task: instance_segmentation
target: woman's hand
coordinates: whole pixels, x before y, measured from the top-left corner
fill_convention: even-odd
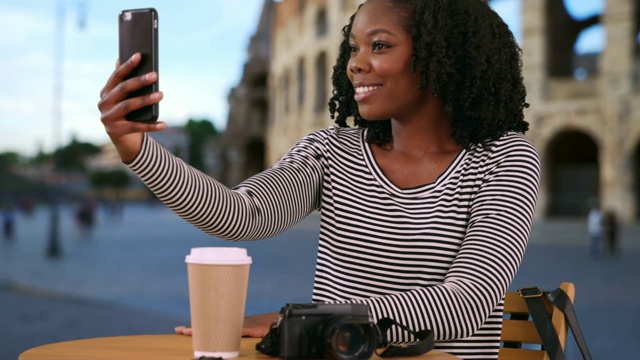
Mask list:
[[[134,160],[142,146],[143,133],[162,130],[166,128],[166,124],[162,122],[151,124],[129,121],[125,119],[125,115],[134,110],[160,102],[163,96],[162,92],[155,92],[151,94],[128,99],[125,98],[132,92],[156,82],[158,77],[157,72],[151,72],[141,76],[125,80],[126,76],[138,65],[141,59],[141,55],[137,53],[121,65],[119,60],[116,64],[116,68],[101,91],[98,105],[101,115],[101,119],[106,131],[117,150],[123,162],[128,163]]]
[[[244,322],[242,336],[247,337],[262,338],[270,331],[271,324],[278,320],[279,313],[267,313],[269,314],[264,314],[249,316],[245,317]],[[188,326],[177,326],[175,329],[175,333],[190,336],[192,335],[192,329]]]
[[[175,328],[175,332],[178,334],[186,335],[188,336],[192,336],[192,328],[189,326],[178,326],[176,327]]]
[[[269,331],[271,326],[274,322],[278,320],[279,314],[277,313],[268,313],[266,314],[262,314],[249,316],[245,317],[242,335],[244,337],[248,337],[261,338],[265,336]]]

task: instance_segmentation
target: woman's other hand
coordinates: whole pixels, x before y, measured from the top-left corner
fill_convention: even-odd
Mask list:
[[[101,91],[98,105],[101,115],[101,120],[109,137],[115,146],[122,161],[126,163],[133,161],[138,154],[142,146],[143,133],[162,130],[166,128],[166,124],[162,122],[151,124],[129,121],[125,119],[125,115],[134,110],[160,102],[163,96],[162,92],[157,92],[147,95],[126,99],[130,93],[156,82],[158,78],[157,72],[152,72],[126,80],[125,77],[140,63],[141,55],[137,53],[123,63],[117,62],[116,68]]]
[[[279,313],[269,313],[267,314],[254,315],[245,317],[242,335],[244,337],[262,338],[269,332],[271,325],[278,319]],[[189,326],[175,326],[175,333],[190,336],[192,335],[192,328]]]
[[[190,336],[192,335],[192,328],[189,326],[178,326],[176,328],[175,326],[175,331],[178,335],[179,334]]]
[[[263,314],[249,316],[245,317],[242,335],[244,337],[248,337],[261,338],[265,336],[269,331],[272,324],[278,320],[279,314],[277,313],[269,313]]]

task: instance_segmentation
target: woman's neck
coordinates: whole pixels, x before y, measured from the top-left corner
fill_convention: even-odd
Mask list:
[[[430,98],[429,105],[414,115],[401,119],[392,119],[391,124],[392,138],[391,143],[383,147],[387,150],[395,150],[409,153],[415,155],[420,155],[420,153],[439,153],[446,152],[457,151],[461,148],[455,141],[452,136],[452,128],[450,118],[439,99],[434,98]]]

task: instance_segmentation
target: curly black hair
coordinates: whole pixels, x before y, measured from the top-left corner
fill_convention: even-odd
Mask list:
[[[457,144],[467,148],[474,144],[481,144],[498,138],[510,131],[525,133],[530,126],[524,119],[523,109],[530,105],[525,101],[526,91],[521,73],[522,63],[522,52],[509,28],[485,0],[387,0],[397,8],[397,14],[407,19],[407,31],[411,33],[414,51],[412,55],[412,67],[422,74],[421,90],[426,88],[441,99],[451,120],[452,136]],[[354,99],[354,89],[346,74],[350,54],[349,36],[356,12],[342,30],[343,39],[332,75],[333,91],[329,103],[331,117],[339,127],[348,127],[347,119],[352,117],[354,126],[368,129],[366,142],[381,145],[389,143],[392,138],[390,120],[368,121],[359,115],[357,104]]]

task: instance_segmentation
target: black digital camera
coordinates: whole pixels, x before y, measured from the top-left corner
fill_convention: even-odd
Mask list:
[[[257,350],[268,355],[288,359],[368,359],[372,357],[379,344],[379,331],[376,325],[371,320],[368,306],[364,304],[319,304],[289,304],[281,309],[278,322],[273,325],[269,333],[256,346]]]

